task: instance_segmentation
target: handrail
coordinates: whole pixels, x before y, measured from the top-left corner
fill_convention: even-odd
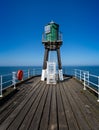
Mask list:
[[[17,72],[12,72],[11,74],[7,74],[3,75],[0,76],[0,97],[3,97],[3,90],[4,90],[12,86],[13,84],[15,90],[16,88],[16,83],[18,83],[19,82],[17,78]],[[41,74],[41,68],[36,68],[38,69],[33,69],[23,70],[23,74],[24,72],[22,81],[27,79],[33,76],[36,76]]]
[[[86,90],[86,88],[89,88],[93,91],[98,94],[98,98],[97,100],[99,103],[99,76],[88,73],[90,72],[88,71],[77,69],[75,69],[74,72],[74,74],[73,74],[75,78],[79,80],[83,83],[84,87],[83,89]],[[3,75],[0,76],[0,97],[4,96],[3,95],[2,93],[4,92],[2,91],[12,86],[10,85],[13,85],[15,90],[16,88],[16,83],[20,82],[18,81],[16,76],[17,74],[17,72],[12,72],[11,74]],[[27,79],[33,76],[41,75],[41,70],[43,69],[39,68],[32,68],[34,69],[23,70],[23,74],[24,73],[22,81]],[[66,70],[64,70],[63,73],[65,74],[69,74],[65,72],[67,71]],[[95,81],[92,79],[95,78]]]
[[[12,82],[12,80],[8,80],[8,81],[2,83],[2,85],[7,83]]]
[[[82,89],[86,90],[86,86],[87,87],[93,91],[98,94],[98,99],[97,100],[99,103],[99,76],[88,73],[90,72],[88,71],[77,69],[74,70],[74,75],[76,79],[80,80],[84,85],[84,88]],[[94,80],[92,79],[95,78]]]
[[[11,74],[5,74],[1,76],[5,77],[10,76],[13,74],[9,73]]]

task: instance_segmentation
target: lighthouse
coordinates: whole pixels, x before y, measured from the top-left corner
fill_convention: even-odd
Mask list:
[[[51,22],[47,24],[44,28],[44,33],[42,35],[42,43],[44,46],[45,50],[44,57],[43,66],[41,78],[41,81],[44,81],[46,78],[49,82],[50,76],[51,78],[50,82],[51,81],[54,81],[55,84],[56,80],[55,82],[56,78],[56,62],[54,61],[55,62],[50,62],[49,59],[49,52],[52,53],[54,52],[52,51],[55,51],[57,55],[58,67],[58,76],[60,81],[63,81],[63,76],[62,65],[61,61],[60,48],[63,42],[62,39],[62,35],[59,30],[59,24],[56,23],[52,21]]]

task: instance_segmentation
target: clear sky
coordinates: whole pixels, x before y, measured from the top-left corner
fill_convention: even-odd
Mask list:
[[[42,65],[43,61],[44,52],[44,48],[42,44],[42,33],[44,30],[44,26],[52,20],[60,25],[60,29],[63,34],[63,45],[61,48],[62,65],[99,65],[99,0],[0,0],[0,66],[15,65]]]

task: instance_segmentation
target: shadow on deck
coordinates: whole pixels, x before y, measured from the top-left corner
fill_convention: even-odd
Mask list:
[[[0,130],[99,130],[99,103],[96,102],[96,98],[93,94],[88,91],[83,91],[83,86],[73,78],[66,77],[64,81],[59,83],[56,85],[47,85],[46,82],[41,82],[39,77],[36,77],[20,85],[21,86],[17,88],[18,91],[4,104],[0,107]]]

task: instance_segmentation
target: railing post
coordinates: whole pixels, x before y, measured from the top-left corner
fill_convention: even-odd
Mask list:
[[[86,90],[86,73],[84,73],[84,86],[83,90]]]
[[[97,102],[99,102],[99,75],[98,78],[98,97]]]
[[[33,76],[35,76],[35,69],[33,69]]]
[[[66,72],[65,74],[66,71],[64,67],[63,69],[63,73],[65,76]]]
[[[76,77],[76,68],[74,74],[75,72],[75,79]]]
[[[0,97],[3,97],[2,92],[2,75],[0,76],[1,80],[0,78],[1,82],[1,85],[0,83],[1,89],[0,87],[1,91],[0,89],[1,93],[0,91]]]
[[[16,89],[16,72],[12,72],[12,82],[14,86],[14,89]]]
[[[37,68],[35,71],[36,77],[37,75]]]
[[[32,70],[30,68],[30,78],[32,75]]]
[[[81,69],[80,71],[80,82],[81,80]]]
[[[28,79],[30,76],[30,70],[28,68]]]
[[[35,68],[34,71],[35,77],[37,75],[36,70]]]
[[[88,79],[88,87],[89,85],[89,70],[87,75],[88,77],[87,76]]]

